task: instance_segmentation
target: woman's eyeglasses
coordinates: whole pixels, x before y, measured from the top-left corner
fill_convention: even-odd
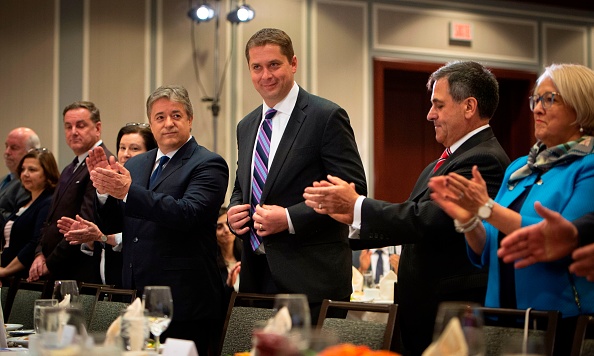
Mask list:
[[[555,101],[555,97],[557,96],[561,96],[559,93],[555,92],[546,92],[542,95],[533,95],[529,96],[529,102],[531,111],[535,111],[534,110],[539,101],[541,104],[543,109],[547,109],[551,107]]]
[[[130,122],[131,123],[127,123],[126,126],[137,126],[141,128],[150,128],[150,124],[146,123],[142,123]]]
[[[50,151],[47,148],[43,147],[39,148],[33,148],[29,149],[28,153],[29,152],[35,151],[38,152],[43,153],[47,153]]]

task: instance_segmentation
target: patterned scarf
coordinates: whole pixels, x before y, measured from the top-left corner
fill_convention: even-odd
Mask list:
[[[569,162],[594,152],[594,137],[585,135],[576,140],[565,143],[549,148],[539,141],[531,148],[527,160],[527,164],[517,170],[511,174],[508,185],[511,190],[521,179],[528,176],[536,171],[544,173],[553,167],[558,164]]]

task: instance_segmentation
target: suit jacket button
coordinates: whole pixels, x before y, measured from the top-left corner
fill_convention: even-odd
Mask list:
[[[129,266],[129,268],[132,268],[132,263],[130,263]]]
[[[139,239],[137,238],[139,237],[134,237],[133,240],[134,243],[137,243]]]

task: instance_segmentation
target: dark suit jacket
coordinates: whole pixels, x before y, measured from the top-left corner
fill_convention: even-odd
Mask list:
[[[355,183],[359,194],[367,194],[364,171],[347,113],[337,105],[327,100],[310,94],[300,88],[296,103],[270,168],[261,199],[262,204],[277,205],[287,208],[296,234],[286,231],[263,238],[268,265],[275,285],[281,292],[306,294],[310,302],[321,302],[323,298],[336,299],[348,297],[352,291],[351,278],[351,252],[348,242],[348,227],[327,216],[319,214],[304,204],[303,191],[315,181],[326,179],[328,173]],[[238,154],[238,164],[235,184],[229,206],[250,203],[252,154],[256,136],[262,116],[262,105],[244,118],[237,126]],[[240,291],[262,293],[262,267],[254,262],[256,256],[250,246],[249,233],[241,237],[244,243],[240,276]]]
[[[11,216],[16,209],[22,206],[31,199],[30,193],[22,187],[21,181],[17,178],[13,178],[0,192],[0,231],[2,230],[9,216]]]
[[[85,162],[82,162],[70,178],[65,178],[64,173],[66,169],[72,169],[72,165],[67,166],[64,170],[55,191],[49,212],[36,253],[43,253],[46,259],[46,264],[53,279],[70,279],[92,283],[100,283],[99,266],[99,260],[95,257],[81,253],[79,245],[70,245],[59,231],[57,224],[57,220],[64,216],[74,219],[77,214],[87,220],[94,221],[94,201],[96,194],[96,190],[93,185]],[[111,152],[102,144],[101,146],[108,156],[112,156]]]
[[[488,128],[471,137],[448,158],[434,174],[435,161],[426,167],[420,176],[408,200],[399,204],[395,204],[366,198],[362,204],[360,240],[351,241],[352,246],[358,249],[403,244],[398,275],[398,300],[403,342],[411,354],[420,354],[431,341],[437,306],[441,301],[463,298],[467,301],[470,297],[483,304],[487,277],[486,272],[479,270],[471,264],[467,255],[464,235],[455,232],[453,221],[430,197],[430,191],[427,185],[430,177],[455,172],[468,178],[472,177],[471,169],[476,164],[487,184],[489,195],[494,197],[497,193],[507,166],[510,162],[508,157],[494,135],[492,130]],[[481,295],[473,297],[473,293],[479,287]]]
[[[14,220],[10,233],[10,242],[9,247],[4,249],[2,252],[1,266],[6,267],[17,256],[19,260],[26,268],[18,276],[24,277],[28,276],[29,268],[33,261],[35,254],[35,250],[39,241],[41,230],[50,206],[54,189],[49,188],[44,190],[38,198],[19,216],[16,215],[16,211],[27,202],[22,203],[16,208],[15,212],[7,220]]]
[[[166,285],[171,287],[174,306],[173,321],[216,320],[222,317],[223,286],[216,261],[217,246],[216,241],[216,224],[219,209],[224,200],[228,182],[228,167],[223,158],[198,145],[193,138],[182,146],[164,168],[153,189],[147,189],[157,153],[156,149],[134,157],[126,162],[126,168],[130,171],[132,182],[125,203],[110,196],[104,205],[98,209],[101,230],[105,233],[123,232],[123,284],[125,288],[137,288],[141,294],[146,285]]]

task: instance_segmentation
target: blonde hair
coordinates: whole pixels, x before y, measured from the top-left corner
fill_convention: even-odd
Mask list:
[[[576,111],[576,122],[583,130],[584,134],[592,135],[594,132],[594,71],[591,69],[582,65],[574,64],[553,64],[545,68],[544,73],[538,78],[534,91],[535,95],[542,81],[547,78],[550,78],[559,92],[564,102]]]

